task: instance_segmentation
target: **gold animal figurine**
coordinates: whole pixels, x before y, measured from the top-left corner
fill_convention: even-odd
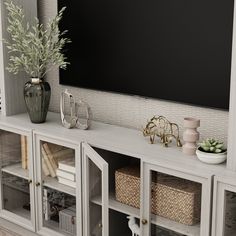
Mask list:
[[[163,116],[157,116],[159,117],[154,116],[147,124],[145,128],[143,130],[143,134],[145,137],[149,136],[151,144],[153,144],[156,136],[160,138],[161,143],[163,143],[165,147],[168,147],[168,143],[172,142],[173,137],[176,141],[177,146],[180,147],[182,146],[179,135],[179,128],[177,124],[176,123],[172,123],[169,121]]]

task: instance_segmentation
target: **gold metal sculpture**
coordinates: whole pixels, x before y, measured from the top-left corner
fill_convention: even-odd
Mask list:
[[[149,136],[151,144],[153,144],[156,136],[160,138],[161,143],[163,143],[165,147],[168,147],[168,144],[172,142],[173,139],[177,140],[176,141],[177,146],[180,147],[182,146],[179,135],[179,128],[177,124],[176,123],[172,123],[169,121],[163,116],[157,116],[159,117],[154,116],[147,124],[145,128],[143,130],[143,134],[145,137]]]

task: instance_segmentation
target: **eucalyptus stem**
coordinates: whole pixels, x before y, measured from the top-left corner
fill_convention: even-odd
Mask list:
[[[57,16],[46,25],[40,24],[38,18],[35,18],[34,22],[31,24],[25,20],[25,15],[22,7],[16,5],[10,0],[5,3],[8,15],[7,19],[8,23],[7,30],[10,36],[10,41],[4,40],[10,56],[8,65],[6,69],[13,74],[17,74],[21,71],[25,71],[30,77],[39,78],[43,78],[49,70],[56,66],[62,69],[66,69],[68,64],[67,59],[62,52],[63,49],[66,44],[71,42],[70,39],[63,37],[66,31],[60,32],[59,25],[62,18],[65,7],[60,10]]]

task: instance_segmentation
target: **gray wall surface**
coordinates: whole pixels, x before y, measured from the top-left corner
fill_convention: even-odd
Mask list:
[[[80,98],[88,102],[92,109],[93,115],[93,119],[99,121],[112,124],[139,129],[146,124],[147,120],[154,115],[165,115],[170,121],[175,122],[180,125],[181,133],[183,132],[183,117],[193,117],[201,119],[201,126],[199,130],[201,134],[201,138],[214,137],[226,142],[227,142],[228,116],[228,112],[219,110],[181,104],[173,102],[157,100],[158,99],[145,98],[134,96],[122,95],[113,93],[97,91],[59,85],[58,71],[54,70],[49,74],[47,79],[52,87],[52,97],[49,110],[57,112],[59,111],[60,94],[66,87],[76,98]],[[54,16],[56,12],[56,0],[39,0],[39,16],[43,23],[46,21]]]

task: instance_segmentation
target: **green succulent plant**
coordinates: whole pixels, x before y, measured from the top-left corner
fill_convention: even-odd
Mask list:
[[[200,143],[199,142],[200,148],[200,150],[210,153],[221,153],[227,150],[224,147],[224,146],[223,142],[218,141],[213,138],[208,138],[204,140]]]

